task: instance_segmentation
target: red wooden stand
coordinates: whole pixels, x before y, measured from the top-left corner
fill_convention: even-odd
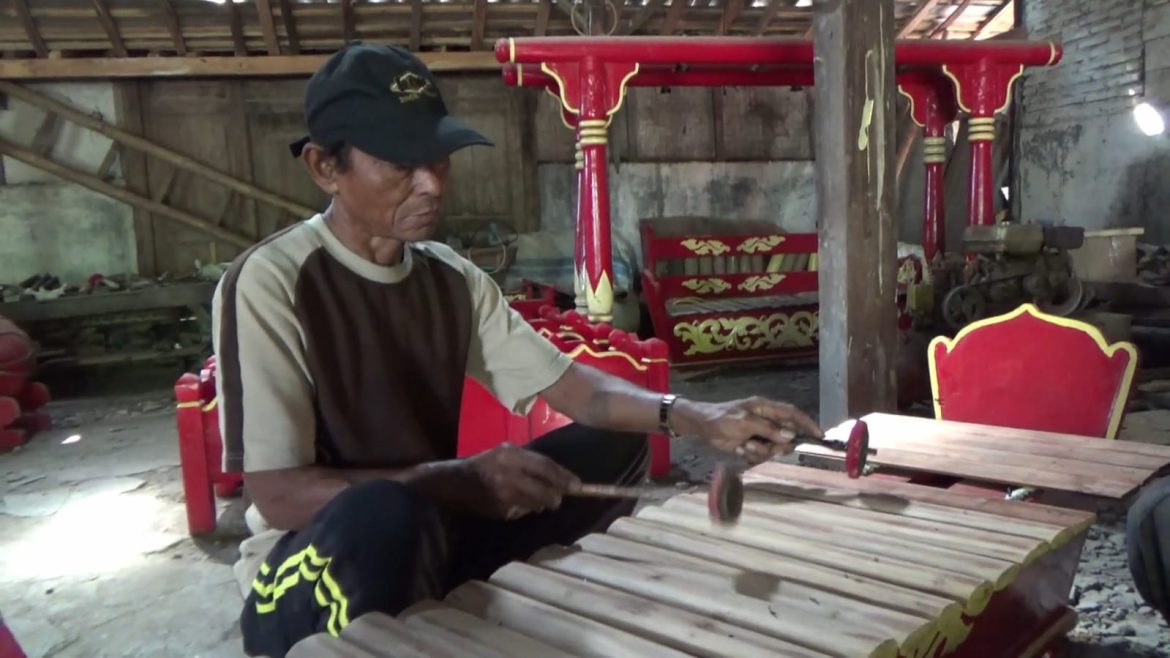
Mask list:
[[[575,260],[582,301],[577,306],[595,320],[609,321],[613,302],[609,202],[605,148],[607,128],[628,86],[813,85],[813,44],[811,40],[716,37],[565,37],[502,38],[495,45],[496,60],[506,65],[502,76],[508,85],[545,87],[560,100],[566,125],[577,132],[579,198]],[[941,166],[945,159],[944,127],[955,115],[955,105],[969,115],[972,162],[969,225],[995,223],[992,145],[996,115],[1010,106],[1012,84],[1028,66],[1053,66],[1062,58],[1061,48],[1052,42],[901,40],[895,46],[899,87],[916,103],[915,120],[927,130],[927,187],[923,223],[924,245],[928,262],[945,249]]]

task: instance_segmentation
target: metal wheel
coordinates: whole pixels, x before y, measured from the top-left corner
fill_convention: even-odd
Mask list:
[[[1068,279],[1065,288],[1053,296],[1053,300],[1037,302],[1037,306],[1042,312],[1061,317],[1068,316],[1079,309],[1085,300],[1086,292],[1084,284],[1077,277],[1073,276]]]
[[[983,295],[978,289],[971,286],[961,286],[952,290],[944,297],[942,307],[943,319],[951,329],[958,330],[970,323],[983,317],[986,310],[986,301]]]

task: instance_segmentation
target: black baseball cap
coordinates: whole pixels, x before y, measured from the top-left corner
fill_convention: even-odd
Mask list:
[[[433,75],[420,60],[407,50],[398,46],[352,42],[331,56],[312,76],[306,89],[304,106],[309,135],[290,145],[291,153],[297,158],[310,141],[328,147],[344,142],[385,161],[405,165],[425,164],[441,160],[457,150],[472,145],[495,146],[491,140],[448,113]]]

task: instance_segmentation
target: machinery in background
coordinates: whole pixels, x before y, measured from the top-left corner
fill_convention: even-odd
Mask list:
[[[1084,229],[1079,227],[1002,223],[993,225],[966,227],[962,252],[937,258],[930,268],[930,277],[924,288],[908,293],[909,304],[916,328],[947,333],[956,332],[976,321],[1006,312],[1025,303],[1032,303],[1045,313],[1062,317],[1072,316],[1082,309],[1089,297],[1085,286],[1075,273],[1070,251],[1080,248],[1084,242]]]

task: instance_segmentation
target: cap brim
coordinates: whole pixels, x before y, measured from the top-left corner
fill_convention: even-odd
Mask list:
[[[494,146],[493,141],[454,117],[448,115],[442,117],[429,128],[419,130],[417,124],[412,131],[397,130],[385,124],[365,130],[357,131],[351,139],[352,144],[363,151],[388,162],[404,165],[418,165],[441,161],[460,149],[475,145]]]

